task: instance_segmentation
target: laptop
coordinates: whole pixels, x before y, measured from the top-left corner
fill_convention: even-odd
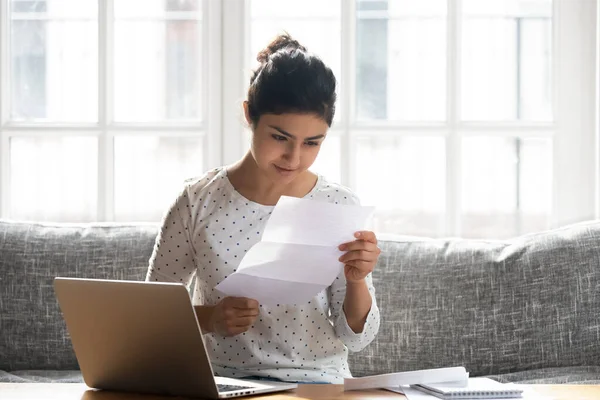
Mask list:
[[[228,398],[294,389],[298,386],[292,383],[235,379],[214,376],[201,331],[187,288],[183,284],[166,283],[67,278],[56,277],[54,281],[55,292],[68,330],[84,381],[90,388],[141,393],[216,399]]]

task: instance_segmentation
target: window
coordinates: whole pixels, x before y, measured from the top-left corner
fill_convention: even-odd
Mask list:
[[[184,179],[199,174],[206,168],[205,102],[209,95],[205,89],[204,53],[205,43],[203,9],[206,5],[200,0],[105,1],[83,0],[4,0],[8,18],[4,22],[10,38],[3,64],[8,66],[9,92],[2,131],[4,142],[2,157],[11,161],[3,164],[3,187],[11,195],[3,196],[3,216],[20,219],[78,221],[111,220],[158,221]]]
[[[334,69],[341,65],[339,75],[342,108],[314,169],[357,190],[363,203],[377,206],[373,227],[379,232],[435,236],[453,235],[501,238],[539,230],[594,216],[591,208],[560,218],[556,194],[574,172],[573,165],[560,164],[561,173],[554,172],[559,158],[564,157],[575,165],[574,154],[555,148],[557,135],[563,140],[580,140],[555,122],[553,93],[562,89],[555,82],[566,77],[563,71],[555,71],[554,41],[557,36],[562,47],[578,38],[559,31],[553,24],[557,10],[567,14],[585,11],[585,2],[555,0],[469,0],[453,1],[368,0],[320,2],[324,7],[279,7],[267,0],[251,0],[251,51],[247,58],[248,69],[253,66],[253,56],[271,37],[284,28],[329,62]],[[586,180],[592,180],[593,168],[586,172]],[[579,93],[590,101],[591,91]],[[580,34],[593,36],[592,23],[589,30]],[[320,27],[327,19],[329,30]],[[337,14],[340,24],[331,21]],[[571,108],[564,104],[561,113]]]
[[[428,236],[507,237],[594,217],[596,180],[595,98],[596,2],[581,0],[255,0],[144,0],[0,0],[2,16],[0,23],[0,217],[19,219],[74,221],[158,221],[186,178],[197,176],[209,168],[235,161],[244,154],[249,139],[240,110],[257,52],[276,34],[286,30],[332,67],[340,83],[335,121],[313,169],[357,191],[363,203],[377,206],[373,227],[377,232]]]

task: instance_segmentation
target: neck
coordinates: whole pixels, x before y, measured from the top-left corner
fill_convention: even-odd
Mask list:
[[[275,205],[282,195],[287,195],[297,197],[303,197],[314,185],[314,179],[307,191],[305,188],[306,178],[312,176],[312,173],[306,172],[298,177],[293,181],[286,185],[278,185],[262,173],[258,167],[251,153],[249,151],[241,160],[227,168],[228,178],[236,190],[241,194],[248,199],[263,205]]]

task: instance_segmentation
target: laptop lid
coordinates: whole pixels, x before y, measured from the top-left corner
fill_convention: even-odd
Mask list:
[[[84,381],[89,387],[101,389],[193,397],[220,398],[295,388],[296,384],[254,385],[259,389],[219,393],[197,319],[186,288],[183,284],[167,283],[65,278],[57,277],[54,282],[55,292],[67,326]],[[240,380],[234,380],[242,384],[247,382]]]

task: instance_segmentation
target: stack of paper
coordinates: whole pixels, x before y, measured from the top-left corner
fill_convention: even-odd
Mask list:
[[[469,374],[466,371],[464,367],[452,367],[445,368],[422,370],[394,373],[356,378],[348,378],[344,379],[344,390],[350,390],[369,389],[380,388],[397,387],[422,383],[455,382],[465,385],[467,384]]]
[[[505,399],[522,397],[523,389],[513,384],[502,384],[488,378],[470,378],[464,367],[452,367],[385,374],[356,378],[348,378],[343,381],[345,390],[375,389],[380,388],[403,394],[410,400],[425,400],[438,398],[445,399]]]
[[[499,399],[518,398],[522,396],[523,390],[515,385],[507,384],[503,384],[488,378],[479,377],[469,379],[466,385],[456,382],[430,384],[424,383],[412,385],[413,388],[441,399]]]

